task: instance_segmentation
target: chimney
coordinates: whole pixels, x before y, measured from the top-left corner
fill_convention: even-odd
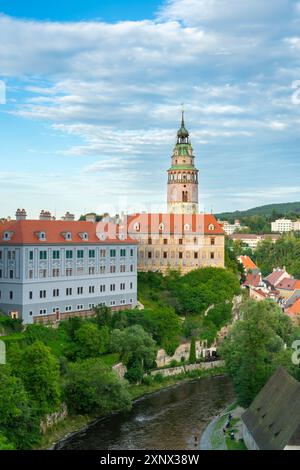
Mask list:
[[[16,220],[26,220],[27,214],[25,210],[26,209],[17,209],[15,216],[16,216]]]
[[[74,221],[75,219],[75,215],[68,212],[66,212],[66,213],[62,218],[63,221]]]
[[[51,212],[42,210],[40,214],[39,219],[44,221],[48,220],[52,220]]]
[[[96,215],[92,213],[88,214],[87,214],[85,218],[86,222],[90,222],[95,223],[96,221]]]

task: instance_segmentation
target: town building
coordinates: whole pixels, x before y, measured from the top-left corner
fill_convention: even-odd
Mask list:
[[[28,220],[25,210],[17,210],[16,219],[0,223],[0,309],[15,318],[22,318],[24,323],[51,322],[74,315],[87,316],[91,314],[94,306],[103,305],[116,309],[136,307],[137,302],[137,242],[118,230],[117,226],[114,237],[94,220],[84,221],[74,221],[70,213],[61,220],[53,220],[50,213],[42,211],[39,220]]]
[[[245,234],[235,233],[231,235],[230,234],[229,238],[234,241],[238,241],[243,243],[248,246],[254,251],[257,247],[260,242],[266,240],[270,240],[274,243],[280,238],[280,234]]]
[[[167,192],[167,213],[149,214],[135,214],[124,217],[123,222],[128,228],[128,235],[139,242],[138,257],[138,271],[159,271],[165,273],[171,268],[185,273],[197,268],[210,266],[219,267],[224,267],[224,245],[225,233],[213,215],[198,213],[198,171],[194,164],[193,150],[189,138],[189,133],[185,126],[183,112],[181,126],[177,133],[177,140],[172,157],[172,164],[168,171]]]
[[[300,220],[295,221],[289,220],[291,219],[280,218],[271,223],[271,228],[272,232],[284,233],[287,232],[296,231],[300,231]]]
[[[243,414],[241,418],[243,425],[243,438],[246,445],[249,450],[300,450],[300,383],[296,380],[283,368],[279,368],[260,391],[248,409]]]
[[[130,237],[135,239],[139,242],[138,255],[138,271],[159,271],[165,273],[170,269],[175,270],[180,270],[183,274],[197,268],[213,266],[214,267],[224,267],[224,232],[218,224],[214,216],[210,214],[137,214],[128,217],[128,233]]]
[[[290,279],[293,277],[286,271],[285,267],[281,268],[279,267],[277,268],[273,268],[273,271],[269,275],[264,278],[266,285],[273,289],[277,288],[277,285],[285,279]]]
[[[241,230],[246,230],[250,227],[244,226],[243,227],[238,219],[236,219],[233,224],[230,224],[228,221],[224,220],[218,220],[218,222],[221,226],[227,235],[232,235],[232,234]]]

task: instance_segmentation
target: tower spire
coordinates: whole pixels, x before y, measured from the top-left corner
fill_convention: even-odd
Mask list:
[[[177,133],[177,143],[189,143],[188,137],[189,139],[189,133],[185,127],[184,115],[184,111],[183,104],[182,105],[182,111],[181,126]]]
[[[184,105],[183,103],[181,104],[182,110],[182,114],[181,127],[185,128],[183,127],[185,127],[184,118]]]

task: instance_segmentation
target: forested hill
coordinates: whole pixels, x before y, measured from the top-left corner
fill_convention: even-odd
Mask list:
[[[291,203],[286,203],[270,204],[257,207],[242,211],[226,212],[216,214],[217,217],[221,219],[232,219],[239,218],[256,215],[269,216],[285,216],[292,213],[299,213],[300,217],[300,202],[289,202]]]

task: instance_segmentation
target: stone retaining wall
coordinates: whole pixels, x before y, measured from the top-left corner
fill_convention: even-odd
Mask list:
[[[219,361],[206,362],[195,364],[184,365],[171,368],[160,369],[152,371],[151,374],[152,376],[159,374],[163,375],[165,377],[182,374],[194,370],[206,370],[212,368],[220,367],[225,365],[225,361],[221,360],[217,360]]]

